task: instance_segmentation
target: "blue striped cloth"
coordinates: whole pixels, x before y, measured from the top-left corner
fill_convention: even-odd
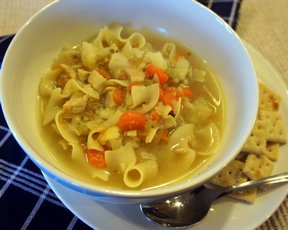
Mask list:
[[[0,229],[4,230],[23,229],[78,229],[85,230],[91,228],[84,223],[63,205],[46,182],[43,176],[39,170],[32,162],[19,146],[8,129],[1,108],[0,113],[0,203]],[[237,25],[237,20],[239,8],[241,0],[199,0],[200,3],[210,8],[224,19],[231,27],[235,29]],[[13,37],[13,35],[0,38],[0,65],[7,48]]]

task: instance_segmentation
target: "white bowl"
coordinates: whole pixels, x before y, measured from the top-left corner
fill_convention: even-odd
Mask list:
[[[68,187],[99,200],[114,202],[143,202],[149,199],[155,199],[165,195],[171,195],[188,189],[192,189],[208,180],[232,160],[237,154],[243,145],[251,130],[256,117],[258,105],[258,82],[251,61],[246,50],[238,37],[230,27],[215,14],[198,3],[190,0],[173,1],[159,0],[155,1],[149,0],[111,0],[107,1],[83,0],[64,0],[55,2],[34,15],[18,32],[12,42],[3,61],[1,81],[1,97],[4,114],[13,135],[24,150],[43,172]],[[112,22],[117,22],[123,24],[129,23],[135,28],[146,27],[153,31],[167,35],[172,38],[176,38],[185,44],[191,47],[196,54],[207,61],[210,66],[218,75],[225,96],[227,109],[225,130],[222,143],[218,151],[201,169],[198,174],[179,184],[160,189],[143,191],[111,190],[79,181],[56,165],[54,159],[47,153],[47,149],[39,135],[36,122],[36,100],[40,78],[51,65],[52,61],[63,47],[68,44],[78,44],[82,41],[95,36],[100,28]]]

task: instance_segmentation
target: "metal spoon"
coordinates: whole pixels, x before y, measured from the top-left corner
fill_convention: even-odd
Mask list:
[[[272,184],[288,182],[288,172],[268,177],[262,179],[249,181],[235,186],[225,188],[214,185],[210,183],[205,184],[195,190],[186,192],[175,197],[168,198],[161,200],[145,204],[141,204],[140,208],[148,220],[158,225],[165,227],[186,227],[195,224],[205,217],[209,211],[213,201],[223,196],[234,192],[238,192],[246,190],[252,188]]]

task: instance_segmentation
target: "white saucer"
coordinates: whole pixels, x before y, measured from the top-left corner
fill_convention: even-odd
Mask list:
[[[157,229],[157,227],[147,221],[140,211],[139,206],[135,205],[114,205],[97,202],[56,182],[48,176],[44,175],[49,185],[55,193],[64,204],[69,209],[84,222],[91,227],[95,229],[113,229],[124,230],[131,229],[135,230],[152,229]],[[282,185],[259,196],[254,204],[251,205],[235,201],[228,198],[222,198],[215,203],[206,218],[197,225],[188,229],[198,230],[209,229],[235,230],[254,229],[260,225],[273,214],[273,213],[281,204],[288,192],[288,185]],[[261,54],[249,45],[245,43],[255,66],[258,77],[262,81],[274,91],[278,93],[282,98],[282,102],[280,110],[283,115],[288,113],[288,90],[280,76],[275,71],[272,67],[261,55]],[[277,162],[274,173],[278,173],[288,171],[288,144],[281,147],[280,159]],[[284,121],[287,134],[288,132],[288,119]]]

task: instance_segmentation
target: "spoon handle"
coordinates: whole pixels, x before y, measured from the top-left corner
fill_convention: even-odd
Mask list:
[[[284,173],[283,173],[271,176],[257,180],[253,180],[242,183],[238,185],[233,186],[229,188],[224,192],[227,194],[233,192],[240,192],[251,188],[258,187],[266,185],[288,182],[288,172]]]

